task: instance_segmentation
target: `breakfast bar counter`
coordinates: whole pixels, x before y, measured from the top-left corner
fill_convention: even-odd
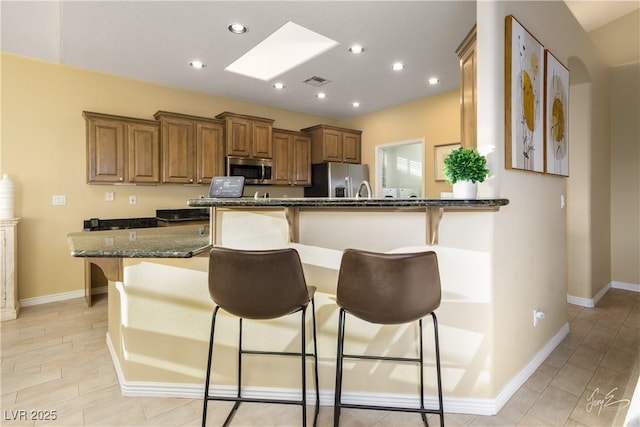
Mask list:
[[[210,209],[210,224],[184,226],[74,233],[68,235],[71,255],[101,267],[108,279],[108,328],[107,343],[123,394],[129,396],[155,395],[197,398],[202,396],[210,322],[213,305],[208,290],[208,251],[213,244],[238,249],[271,249],[291,247],[299,252],[307,284],[317,288],[315,300],[318,329],[320,400],[322,405],[332,405],[335,374],[337,311],[335,300],[338,273],[343,250],[349,247],[384,252],[437,251],[442,285],[442,302],[438,312],[443,350],[442,357],[445,407],[461,412],[491,412],[496,405],[493,397],[486,332],[491,328],[491,281],[493,265],[489,234],[501,207],[508,205],[507,199],[456,200],[452,199],[325,199],[304,198],[260,199],[249,198],[227,199],[202,198],[189,200],[189,206]],[[411,403],[415,397],[415,369],[391,369],[383,364],[375,364],[364,374],[345,379],[343,396],[349,401],[393,405]],[[300,386],[297,375],[281,373],[291,371],[290,366],[265,357],[255,369],[242,370],[247,396],[270,397],[290,394]],[[380,334],[393,336],[396,355],[412,357],[415,352],[416,325],[391,326],[367,325],[353,321],[354,335],[346,344],[356,352],[386,353],[387,349],[377,347],[372,338]],[[223,313],[220,317],[221,330],[215,351],[220,362],[211,369],[217,383],[211,390],[223,395],[235,393],[235,375],[231,369],[237,358],[237,320]],[[247,321],[246,336],[257,348],[278,351],[291,348],[298,343],[299,326],[296,319],[284,318],[264,325]],[[432,380],[426,380],[427,405],[435,399]],[[426,358],[432,361],[434,350],[428,347]]]
[[[438,242],[438,232],[440,220],[445,211],[476,210],[495,211],[509,203],[508,199],[432,199],[410,198],[401,199],[396,198],[254,198],[202,198],[189,200],[188,204],[192,207],[211,207],[211,243],[219,242],[217,234],[219,230],[216,226],[217,217],[215,213],[216,208],[233,209],[284,209],[289,226],[289,238],[291,242],[299,242],[299,215],[300,209],[311,210],[342,210],[355,209],[362,210],[407,211],[423,210],[426,215],[426,243],[435,246]]]

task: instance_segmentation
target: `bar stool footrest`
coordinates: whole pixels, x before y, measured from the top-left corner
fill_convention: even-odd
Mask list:
[[[243,403],[272,403],[281,404],[302,405],[304,401],[300,400],[283,400],[275,399],[257,398],[241,397],[215,396],[207,396],[207,400],[212,401],[223,401]]]
[[[376,410],[398,412],[408,412],[415,413],[432,414],[436,414],[440,415],[442,410],[438,409],[432,409],[424,408],[426,409],[411,407],[379,406],[366,405],[360,404],[350,404],[342,403],[336,406],[343,408],[355,409]]]

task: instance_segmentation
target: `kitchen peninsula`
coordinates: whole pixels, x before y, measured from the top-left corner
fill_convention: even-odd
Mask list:
[[[495,210],[510,203],[507,199],[429,199],[409,198],[405,199],[389,198],[374,199],[370,198],[280,198],[276,199],[262,198],[233,198],[229,199],[219,198],[201,198],[189,200],[188,205],[194,207],[210,207],[214,209],[211,215],[211,223],[212,243],[217,243],[216,236],[217,231],[216,222],[215,208],[284,208],[289,225],[289,237],[292,242],[299,242],[298,219],[300,208],[313,209],[332,209],[361,208],[400,211],[405,211],[425,209],[426,215],[427,244],[436,245],[438,241],[438,226],[444,210],[462,210],[466,209],[485,210]]]
[[[331,405],[333,395],[337,312],[334,300],[342,250],[349,247],[383,251],[435,250],[438,254],[443,287],[443,301],[439,309],[445,401],[456,402],[459,411],[470,411],[481,400],[491,398],[489,385],[485,380],[487,367],[477,363],[488,355],[481,332],[490,322],[490,284],[492,267],[488,249],[480,247],[429,244],[439,227],[442,241],[452,231],[474,229],[474,239],[482,241],[487,229],[478,226],[476,218],[497,215],[500,208],[508,204],[506,199],[457,200],[451,199],[323,199],[307,198],[259,199],[250,198],[224,199],[189,199],[190,207],[211,207],[211,226],[184,226],[69,234],[69,242],[73,256],[120,260],[120,275],[110,278],[108,287],[109,323],[107,341],[123,394],[133,396],[201,397],[212,307],[208,291],[208,259],[206,255],[211,243],[238,248],[254,249],[292,247],[300,253],[307,283],[316,287],[321,405]],[[345,377],[343,398],[352,402],[363,401],[391,405],[414,400],[416,371],[411,367],[390,371],[383,365],[372,365],[370,375],[355,381]],[[243,381],[248,395],[259,397],[290,396],[298,386],[299,379],[286,360],[278,361],[267,358],[259,361],[261,367],[243,369]],[[236,360],[237,321],[229,316],[220,316],[220,334],[214,350],[218,355],[212,371],[216,382],[211,392],[233,395],[235,380],[232,367]],[[299,331],[296,319],[285,318],[266,324],[247,322],[247,342],[260,349],[279,350],[295,347]],[[394,351],[410,356],[415,353],[415,325],[389,326],[356,324],[357,334],[347,344],[357,351],[386,352],[374,347],[371,337],[377,334],[395,335]],[[435,395],[427,372],[426,396]],[[432,349],[427,347],[425,361],[433,360]]]

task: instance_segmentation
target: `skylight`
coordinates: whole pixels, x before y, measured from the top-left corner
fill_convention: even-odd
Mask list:
[[[250,77],[266,81],[270,80],[296,67],[313,58],[338,45],[339,43],[329,38],[305,28],[292,22],[288,22],[226,68],[225,70]]]

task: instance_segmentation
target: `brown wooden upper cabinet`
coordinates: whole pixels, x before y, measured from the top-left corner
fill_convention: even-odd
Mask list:
[[[300,130],[311,135],[311,160],[313,164],[328,162],[332,162],[361,163],[361,137],[362,131],[341,128],[325,125],[318,125],[311,127]]]
[[[279,185],[306,186],[311,186],[311,140],[309,135],[300,132],[278,129],[273,129],[274,175],[273,173],[274,184]]]
[[[152,184],[160,182],[160,157],[159,124],[154,121],[84,111],[83,116],[86,121],[87,162],[87,183],[143,183]]]
[[[162,149],[162,183],[208,184],[213,176],[219,176],[224,174],[224,122],[219,120],[162,111],[158,111],[154,116],[160,122]]]
[[[464,147],[476,148],[476,144],[477,125],[477,90],[476,85],[477,62],[476,39],[476,28],[475,24],[460,45],[456,50],[456,52],[460,59],[460,65],[461,125],[461,142]]]
[[[250,116],[227,112],[216,115],[216,119],[224,120],[226,123],[226,155],[254,158],[264,158],[269,159],[273,158],[273,149],[272,132],[274,120],[265,118]]]

